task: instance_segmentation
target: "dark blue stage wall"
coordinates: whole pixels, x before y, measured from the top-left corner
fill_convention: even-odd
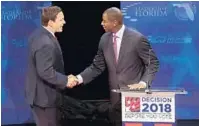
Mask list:
[[[153,87],[165,87],[170,88],[183,87],[190,93],[186,96],[177,96],[177,119],[192,119],[199,118],[199,54],[199,2],[121,2],[121,8],[123,12],[124,16],[124,23],[128,26],[136,29],[145,35],[150,41],[160,61],[160,69],[153,84]]]
[[[1,112],[2,116],[1,121],[2,124],[12,124],[23,123],[27,122],[32,121],[32,117],[29,108],[24,99],[24,86],[25,72],[27,64],[26,60],[27,56],[27,40],[29,35],[36,27],[40,25],[40,15],[41,7],[51,5],[51,2],[1,2],[1,24],[2,22],[1,31],[1,51],[2,55],[1,64],[1,70],[2,74],[1,79]]]

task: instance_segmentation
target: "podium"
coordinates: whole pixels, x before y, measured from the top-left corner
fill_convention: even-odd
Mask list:
[[[188,92],[181,88],[175,89],[164,89],[166,88],[151,89],[135,90],[131,90],[127,88],[120,88],[122,89],[117,89],[111,90],[116,93],[121,93],[121,99],[122,105],[121,103],[122,113],[122,126],[176,126],[175,109],[175,96],[178,95],[184,95]]]

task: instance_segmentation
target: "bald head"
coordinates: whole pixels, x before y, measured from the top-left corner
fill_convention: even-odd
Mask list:
[[[116,7],[110,7],[112,8],[107,8],[109,9],[105,10],[103,14],[106,14],[108,16],[108,20],[111,21],[117,21],[119,25],[123,24],[123,17],[122,13],[120,9]]]

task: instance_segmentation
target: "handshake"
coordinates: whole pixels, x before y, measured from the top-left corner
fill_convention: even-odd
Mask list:
[[[72,87],[76,86],[80,84],[77,77],[71,74],[71,75],[68,76],[68,82],[66,86],[68,88],[74,88]]]

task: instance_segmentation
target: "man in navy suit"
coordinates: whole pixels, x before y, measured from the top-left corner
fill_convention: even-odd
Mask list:
[[[110,96],[111,106],[110,112],[110,116],[115,125],[121,126],[121,107],[120,94],[114,93],[110,91],[113,89],[117,89],[125,87],[127,88],[136,89],[145,88],[150,85],[154,78],[155,74],[158,70],[159,62],[146,37],[137,31],[131,29],[127,27],[123,24],[123,18],[122,13],[117,7],[113,7],[106,10],[103,14],[102,21],[102,25],[106,33],[103,34],[100,40],[98,50],[96,55],[94,58],[93,63],[77,76],[80,85],[82,83],[86,84],[90,82],[94,79],[104,71],[106,67],[108,68],[109,78]]]
[[[37,126],[57,126],[58,122],[56,118],[57,111],[56,107],[56,103],[59,97],[58,89],[63,89],[66,87],[71,88],[71,84],[77,83],[72,81],[76,79],[69,76],[64,75],[64,66],[61,48],[54,34],[56,32],[62,32],[64,23],[65,25],[64,15],[60,7],[54,6],[50,6],[52,7],[47,7],[42,9],[41,20],[42,26],[33,32],[29,39],[28,46],[28,68],[25,89],[26,100],[31,107]]]

